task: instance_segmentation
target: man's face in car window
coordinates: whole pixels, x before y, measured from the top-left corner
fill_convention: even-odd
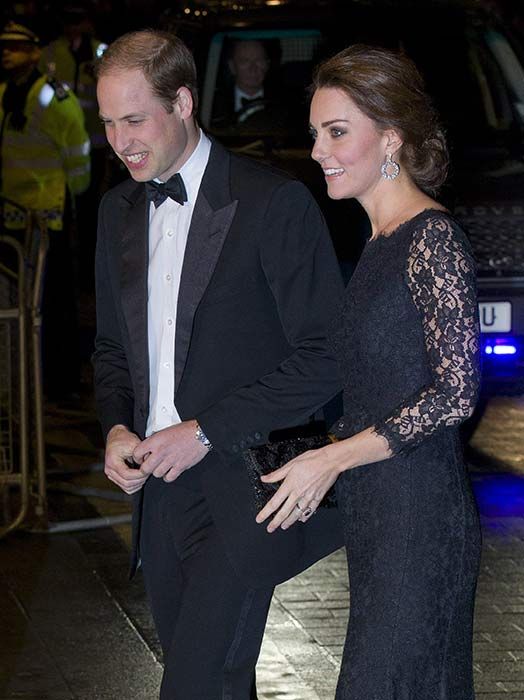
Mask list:
[[[262,89],[265,77],[269,67],[269,62],[267,54],[263,44],[259,41],[254,40],[246,41],[240,41],[235,44],[229,64],[230,69],[235,78],[237,87],[244,92],[251,95],[256,93]]]

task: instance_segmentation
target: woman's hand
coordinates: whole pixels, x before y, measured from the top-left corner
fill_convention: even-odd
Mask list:
[[[256,517],[256,522],[261,523],[273,514],[277,513],[267,527],[267,531],[271,533],[279,527],[286,529],[298,520],[304,522],[315,513],[316,509],[324,496],[334,483],[340,473],[340,469],[333,457],[332,449],[336,445],[330,445],[318,449],[305,452],[270,474],[260,478],[267,483],[282,482],[278,490]]]
[[[351,437],[340,440],[319,449],[305,452],[270,474],[260,478],[267,483],[282,482],[278,490],[256,517],[256,522],[261,523],[274,513],[277,513],[266,528],[270,533],[279,527],[286,529],[298,520],[305,522],[315,511],[324,496],[342,471],[390,458],[392,453],[386,438],[376,433],[372,426]]]

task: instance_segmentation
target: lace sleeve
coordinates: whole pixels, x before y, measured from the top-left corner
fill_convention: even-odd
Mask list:
[[[414,302],[422,318],[427,354],[434,381],[401,405],[383,421],[375,426],[375,431],[386,439],[393,454],[409,450],[440,427],[458,424],[471,415],[476,402],[479,384],[479,338],[475,266],[464,233],[447,217],[437,216],[426,222],[425,227],[415,232],[408,256],[407,281]]]

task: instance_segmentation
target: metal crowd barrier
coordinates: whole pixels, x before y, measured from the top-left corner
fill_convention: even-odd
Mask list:
[[[113,501],[130,501],[126,494],[109,490],[82,487],[63,481],[47,481],[46,470],[44,434],[41,352],[41,307],[48,236],[45,220],[35,212],[23,210],[14,203],[0,197],[0,221],[3,221],[3,209],[6,202],[27,221],[24,229],[13,231],[0,229],[0,538],[21,527],[35,533],[56,533],[112,526],[130,522],[130,514],[103,516],[70,521],[50,522],[48,517],[47,494],[48,489],[85,497],[96,497]],[[88,471],[96,470],[99,465],[93,465]]]
[[[3,221],[3,209],[6,202],[27,221],[24,229],[13,231],[0,229],[0,538],[21,527],[35,533],[58,533],[112,526],[130,522],[130,514],[103,516],[70,521],[50,522],[48,517],[47,493],[50,489],[84,497],[96,497],[113,501],[130,501],[126,494],[109,490],[82,487],[63,481],[47,481],[44,436],[42,371],[41,360],[41,308],[48,237],[45,221],[34,212],[23,210],[14,203],[0,197],[0,221]],[[93,465],[88,471],[96,470],[99,465]]]
[[[48,244],[45,222],[33,212],[20,210],[25,217],[26,225],[24,229],[12,231],[3,228],[0,232],[0,537],[17,528],[30,522],[43,527],[47,524],[46,480],[43,423],[41,355],[41,303],[45,262]],[[2,212],[5,199],[0,204]]]

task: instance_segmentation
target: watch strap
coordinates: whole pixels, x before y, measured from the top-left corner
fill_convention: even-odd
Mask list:
[[[203,431],[197,422],[196,432],[195,433],[195,437],[199,442],[205,446],[208,451],[212,450],[213,446],[212,444]]]

